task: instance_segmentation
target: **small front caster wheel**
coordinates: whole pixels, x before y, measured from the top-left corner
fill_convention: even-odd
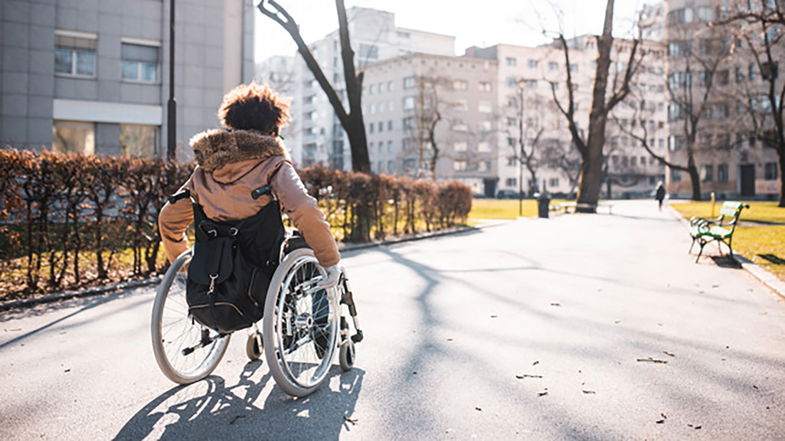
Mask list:
[[[343,371],[347,371],[351,370],[354,364],[355,358],[355,350],[354,343],[349,339],[344,342],[340,345],[339,354],[339,360],[340,366]]]
[[[246,354],[251,361],[260,360],[263,352],[264,346],[263,348],[262,334],[259,332],[254,332],[248,336],[246,344]]]

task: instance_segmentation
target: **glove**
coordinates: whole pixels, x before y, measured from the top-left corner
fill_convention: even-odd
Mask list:
[[[317,285],[319,288],[326,289],[331,288],[337,285],[342,271],[338,264],[333,266],[325,267],[326,275]]]

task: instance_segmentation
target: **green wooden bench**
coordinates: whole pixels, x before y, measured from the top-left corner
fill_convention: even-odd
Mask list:
[[[695,262],[697,263],[702,254],[704,248],[708,243],[717,242],[720,253],[722,252],[721,247],[721,243],[725,243],[729,251],[729,256],[733,256],[732,243],[732,238],[739,220],[742,210],[746,208],[749,209],[749,205],[739,202],[733,202],[729,201],[722,204],[720,212],[720,216],[714,219],[710,219],[695,217],[690,218],[690,233],[692,240],[689,252],[691,252],[696,242],[700,245],[700,250]]]

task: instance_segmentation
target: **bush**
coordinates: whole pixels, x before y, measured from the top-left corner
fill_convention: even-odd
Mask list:
[[[0,286],[1,298],[136,277],[145,277],[162,272],[166,266],[157,225],[157,217],[168,196],[174,193],[193,171],[193,163],[181,164],[156,158],[103,157],[0,149]],[[451,227],[465,220],[471,207],[471,189],[458,182],[441,183],[384,175],[372,175],[334,170],[320,166],[298,170],[309,192],[318,200],[336,235],[345,241],[364,241]]]

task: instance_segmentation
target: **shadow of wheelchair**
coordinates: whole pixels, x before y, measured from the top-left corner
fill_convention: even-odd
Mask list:
[[[351,430],[351,425],[347,420],[353,413],[362,385],[364,371],[356,368],[342,374],[339,367],[333,366],[326,382],[319,390],[305,398],[293,399],[274,385],[261,408],[257,403],[264,388],[272,378],[268,370],[258,382],[250,379],[262,367],[262,362],[248,362],[236,385],[226,386],[224,378],[212,376],[191,385],[174,387],[157,397],[142,408],[123,426],[114,439],[120,440],[169,439],[207,440],[212,439],[297,440],[316,439],[337,440],[342,430]],[[333,390],[330,386],[336,376],[340,380],[338,390]]]

